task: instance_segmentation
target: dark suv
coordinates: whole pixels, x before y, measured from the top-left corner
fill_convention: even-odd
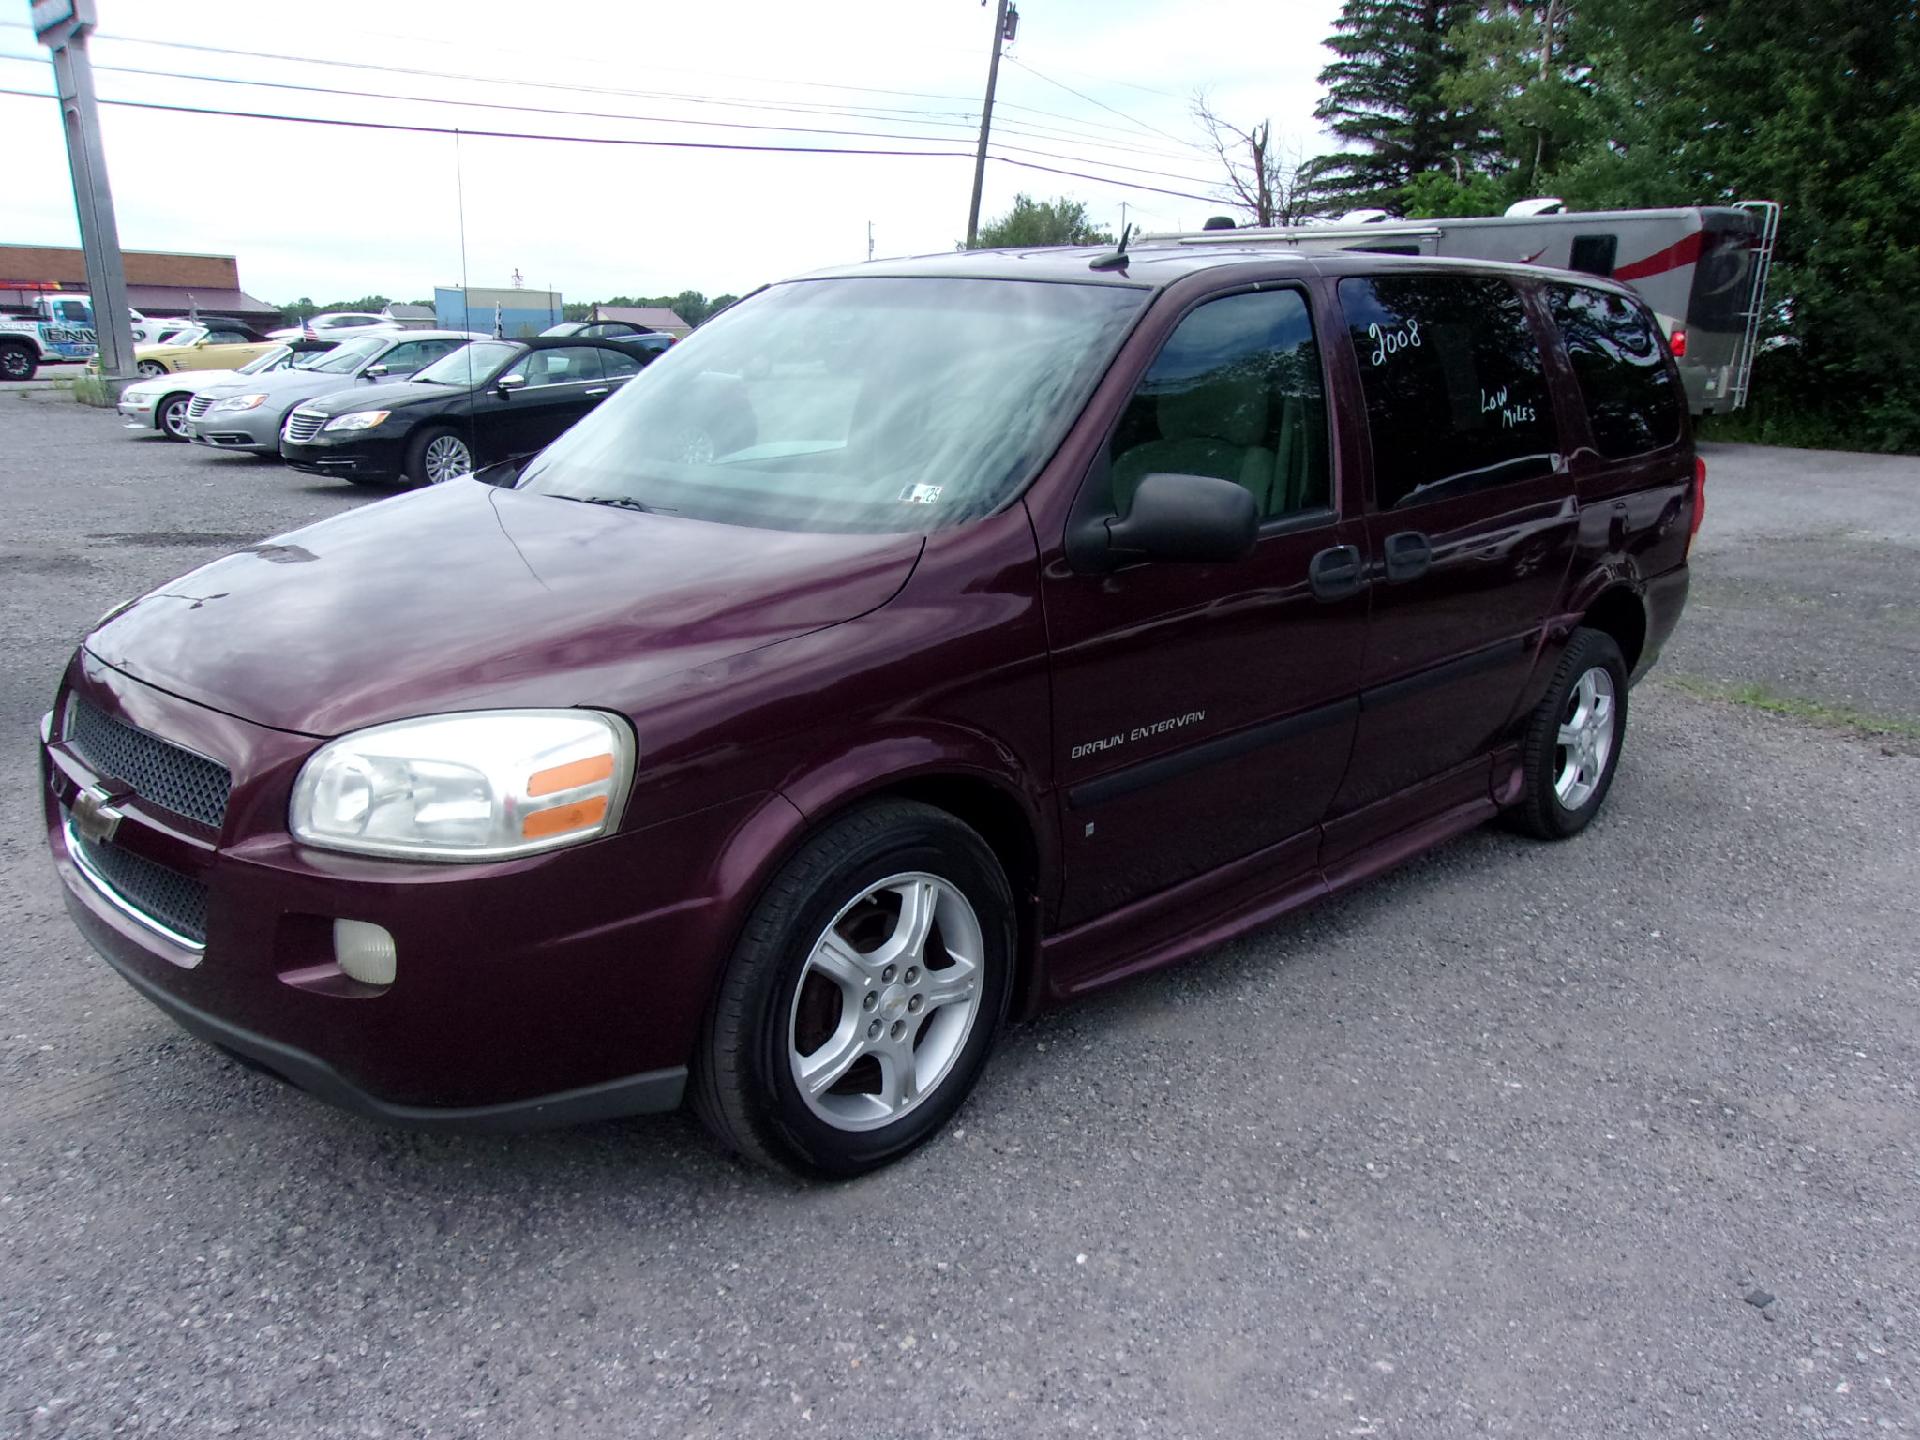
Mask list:
[[[1621,286],[1537,269],[1353,254],[1317,257],[1187,245],[1133,252],[971,253],[864,266],[768,287],[713,321],[526,465],[346,514],[211,563],[105,618],[75,654],[44,727],[45,822],[72,914],[112,966],[184,1027],[332,1101],[385,1120],[488,1128],[560,1123],[693,1104],[728,1145],[808,1172],[846,1176],[902,1155],[956,1111],[1006,1019],[1168,964],[1348,886],[1497,815],[1543,839],[1582,830],[1617,774],[1631,683],[1651,665],[1680,614],[1703,497],[1677,374],[1651,315]]]

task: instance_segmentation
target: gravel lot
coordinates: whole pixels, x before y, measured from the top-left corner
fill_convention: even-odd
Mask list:
[[[1920,462],[1716,447],[1693,607],[1665,673],[1636,692],[1625,766],[1602,821],[1562,848],[1484,830],[1310,915],[1011,1033],[956,1129],[893,1171],[841,1188],[800,1188],[729,1162],[683,1117],[503,1140],[426,1138],[343,1117],[183,1036],[89,954],[65,918],[37,828],[32,732],[75,637],[106,607],[232,546],[369,499],[265,464],[123,435],[115,418],[40,394],[0,405],[0,979],[0,1434],[331,1436],[1518,1436],[1920,1434],[1920,845],[1915,842],[1920,710]],[[1758,683],[1812,720],[1706,697]]]

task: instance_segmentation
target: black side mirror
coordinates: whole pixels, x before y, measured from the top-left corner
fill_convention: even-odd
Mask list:
[[[1080,567],[1106,571],[1143,560],[1182,563],[1224,563],[1244,559],[1254,548],[1260,519],[1252,493],[1240,485],[1216,477],[1156,472],[1141,479],[1127,515],[1095,522],[1104,533],[1104,545],[1098,545],[1099,536],[1089,534],[1078,547]]]

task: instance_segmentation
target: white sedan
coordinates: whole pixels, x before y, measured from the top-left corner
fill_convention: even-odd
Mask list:
[[[194,395],[204,389],[250,375],[276,370],[314,359],[328,352],[310,347],[300,351],[282,343],[238,369],[190,370],[143,379],[125,388],[116,406],[127,422],[125,429],[140,431],[157,430],[171,440],[188,440],[188,406]]]
[[[310,317],[300,325],[269,331],[267,339],[283,340],[299,338],[309,330],[316,338],[339,340],[358,334],[405,328],[388,317],[368,312],[323,312]]]

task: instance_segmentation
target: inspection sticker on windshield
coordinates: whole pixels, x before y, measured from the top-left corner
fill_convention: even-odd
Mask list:
[[[934,484],[916,483],[906,488],[899,497],[900,503],[932,504],[937,502],[942,490],[940,485]]]

